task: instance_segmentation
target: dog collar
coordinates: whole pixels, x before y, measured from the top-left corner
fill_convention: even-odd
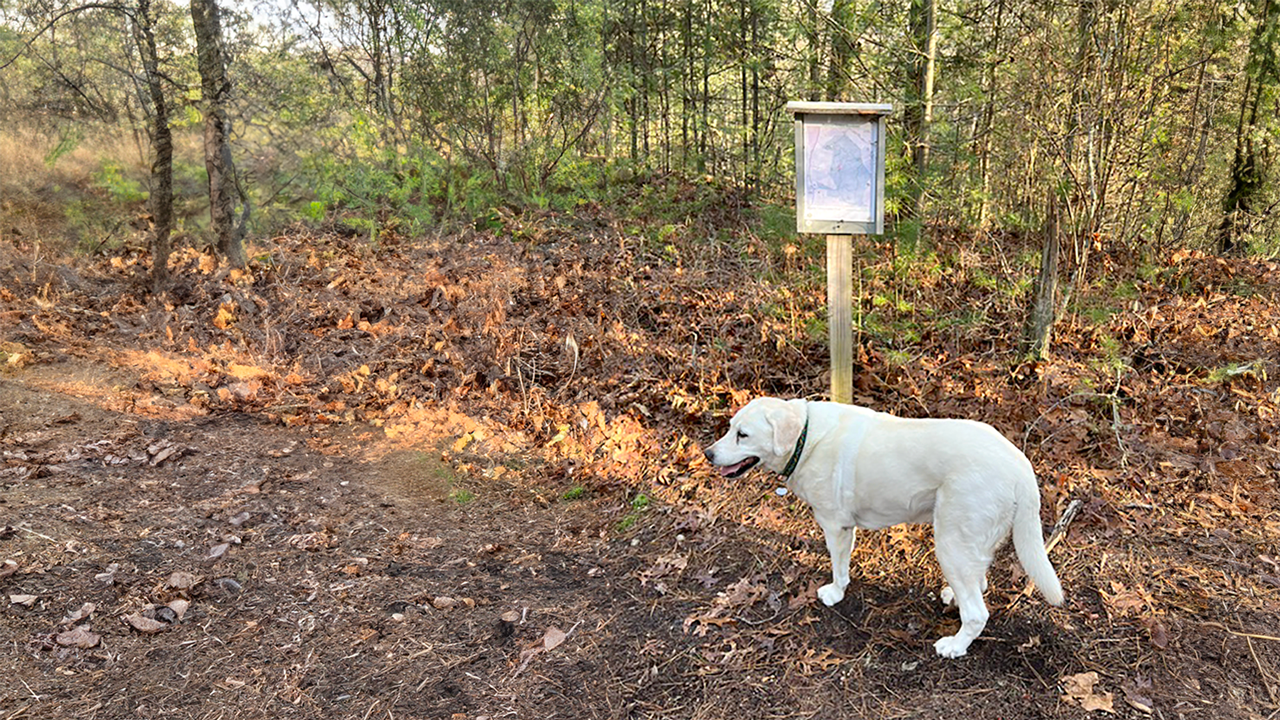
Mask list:
[[[792,454],[781,473],[784,477],[788,477],[793,473],[797,466],[804,448],[806,441],[809,424],[808,418],[806,413],[806,421]]]

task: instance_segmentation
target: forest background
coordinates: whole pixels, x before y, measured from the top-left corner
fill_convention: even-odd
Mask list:
[[[171,224],[180,244],[215,242],[241,264],[217,219],[208,237],[208,172],[200,142],[205,119],[221,115],[234,163],[222,194],[252,231],[264,236],[292,221],[334,219],[373,238],[386,229],[410,233],[445,222],[497,223],[502,207],[569,211],[588,203],[664,203],[654,177],[679,177],[741,192],[759,209],[766,232],[788,234],[793,130],[784,103],[798,99],[891,102],[899,112],[889,125],[888,214],[893,234],[913,244],[922,226],[1017,231],[1042,228],[1051,203],[1061,203],[1069,260],[1086,265],[1089,245],[1108,237],[1154,259],[1180,247],[1275,255],[1275,150],[1280,12],[1274,1],[1025,2],[1018,0],[788,3],[769,0],[551,0],[226,4],[204,29],[210,54],[202,61],[199,17],[210,17],[213,2],[75,3],[7,0],[0,5],[0,151],[3,232],[62,234],[94,249],[168,227],[141,228],[138,212],[171,172],[176,206]],[[169,215],[152,207],[150,219],[168,225]]]

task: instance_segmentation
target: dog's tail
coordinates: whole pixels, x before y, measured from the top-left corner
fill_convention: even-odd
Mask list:
[[[1033,580],[1046,600],[1052,605],[1059,606],[1064,600],[1062,587],[1046,551],[1040,522],[1038,489],[1033,471],[1028,468],[1029,480],[1016,483],[1016,506],[1012,532],[1013,542],[1018,559],[1029,577]]]

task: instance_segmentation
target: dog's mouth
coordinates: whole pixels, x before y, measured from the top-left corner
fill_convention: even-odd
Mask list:
[[[717,468],[718,472],[724,477],[732,479],[740,477],[759,463],[760,458],[752,456],[745,459],[735,464],[727,466],[721,466]]]

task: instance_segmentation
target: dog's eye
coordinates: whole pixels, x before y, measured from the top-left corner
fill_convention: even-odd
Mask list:
[[[748,437],[748,434],[740,430],[736,432],[736,436],[739,441]]]

